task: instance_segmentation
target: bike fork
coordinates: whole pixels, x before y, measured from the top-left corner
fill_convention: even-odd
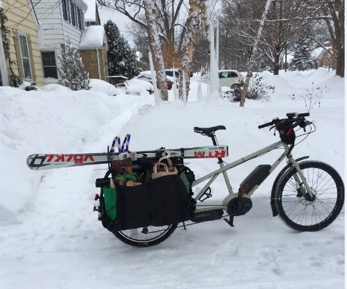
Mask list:
[[[304,175],[303,174],[299,164],[291,157],[287,160],[291,163],[292,163],[296,170],[296,172],[293,176],[298,186],[298,195],[299,197],[306,196],[308,195],[312,200],[314,197],[314,195]]]

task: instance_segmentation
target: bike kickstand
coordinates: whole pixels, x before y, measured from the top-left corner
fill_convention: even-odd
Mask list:
[[[229,226],[234,227],[234,216],[229,216],[229,221],[226,217],[224,218],[223,219]]]

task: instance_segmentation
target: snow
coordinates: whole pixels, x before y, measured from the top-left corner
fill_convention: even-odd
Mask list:
[[[113,85],[102,80],[96,79],[91,79],[90,86],[90,91],[92,91],[106,93],[107,95],[114,96],[122,93],[122,90],[118,88],[117,88]]]
[[[83,32],[82,37],[81,35],[80,49],[90,49],[101,48],[103,45],[105,38],[105,33],[104,26],[100,25],[94,25],[86,28]]]
[[[321,69],[302,72],[280,72],[279,76],[263,73],[263,81],[277,87],[269,102],[246,100],[245,107],[240,109],[239,104],[207,98],[208,87],[193,77],[188,104],[173,100],[173,91],[168,92],[170,101],[154,106],[154,96],[147,93],[139,95],[128,95],[123,92],[114,96],[106,84],[92,80],[93,90],[72,91],[58,84],[49,84],[36,91],[28,91],[7,87],[0,87],[0,159],[2,188],[0,192],[0,287],[5,289],[112,288],[171,288],[308,289],[344,288],[344,210],[334,223],[324,230],[313,233],[296,233],[271,214],[269,194],[277,169],[253,195],[253,208],[247,215],[235,218],[235,227],[231,228],[223,220],[203,223],[183,229],[179,228],[164,243],[148,248],[136,248],[125,245],[104,229],[92,211],[94,195],[99,192],[94,186],[95,179],[103,176],[106,169],[104,165],[31,172],[26,165],[27,155],[35,153],[62,153],[105,152],[115,135],[124,137],[127,132],[132,134],[130,150],[150,150],[162,147],[173,148],[211,145],[209,138],[193,132],[193,126],[205,127],[223,124],[227,130],[217,132],[219,143],[229,146],[229,156],[225,160],[230,162],[278,140],[268,129],[259,130],[257,126],[278,116],[283,118],[287,112],[305,112],[304,102],[299,96],[313,84],[318,87],[329,86],[329,90],[312,110],[310,119],[315,121],[318,130],[292,151],[295,157],[309,155],[311,159],[324,161],[335,167],[345,181],[345,116],[344,79],[334,76],[336,72]],[[253,168],[262,163],[272,163],[279,153],[275,151],[237,167],[228,174],[235,190]],[[193,159],[186,163],[199,177],[217,167],[216,160]],[[222,179],[218,179],[212,187],[213,203],[223,199],[226,193]],[[203,98],[197,102],[197,92],[200,85]],[[294,101],[288,96],[293,93],[298,95]]]

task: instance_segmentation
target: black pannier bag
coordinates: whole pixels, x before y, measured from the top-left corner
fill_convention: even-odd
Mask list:
[[[192,197],[191,187],[192,173],[189,169],[180,169],[178,175],[172,175],[161,177],[155,180],[151,179],[141,185],[132,187],[116,185],[116,197],[117,217],[113,222],[106,216],[103,217],[103,224],[108,230],[113,231],[131,229],[149,226],[161,226],[179,223],[190,219],[195,211],[195,201]]]

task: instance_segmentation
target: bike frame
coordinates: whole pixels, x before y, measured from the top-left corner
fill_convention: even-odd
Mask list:
[[[195,197],[195,201],[199,201],[209,189],[210,185],[215,181],[218,176],[222,174],[224,178],[225,183],[227,187],[229,195],[224,200],[222,206],[226,205],[229,199],[238,196],[234,192],[230,183],[229,177],[227,171],[239,165],[268,153],[273,150],[283,147],[284,149],[283,153],[275,161],[271,166],[268,176],[266,178],[272,173],[285,158],[287,158],[287,163],[292,164],[295,168],[297,173],[293,176],[299,185],[302,190],[312,196],[311,191],[303,175],[299,165],[297,161],[293,157],[291,153],[292,147],[290,147],[286,144],[281,141],[278,141],[257,151],[243,157],[237,160],[229,163],[224,162],[222,158],[219,158],[218,165],[219,163],[220,168],[204,176],[199,178],[192,183],[192,188],[203,182],[208,181],[204,187],[200,190]],[[260,185],[256,185],[244,196],[250,197],[257,189]]]

